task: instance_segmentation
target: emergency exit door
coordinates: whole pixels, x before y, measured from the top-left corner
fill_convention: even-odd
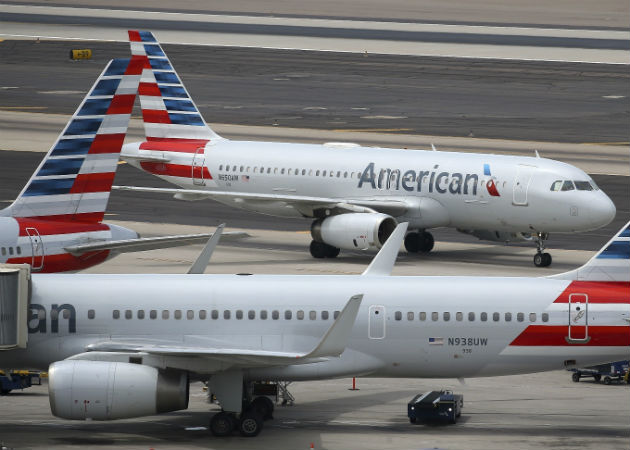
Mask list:
[[[569,309],[567,342],[571,343],[582,344],[588,342],[590,338],[588,334],[588,298],[587,294],[575,293],[569,295]]]
[[[369,308],[369,318],[368,322],[369,332],[369,339],[385,339],[385,325],[386,327],[385,307],[380,305],[371,305]]]

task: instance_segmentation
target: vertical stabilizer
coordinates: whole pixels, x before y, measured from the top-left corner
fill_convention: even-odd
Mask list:
[[[550,277],[555,278],[571,280],[588,281],[601,281],[630,282],[630,222],[627,222],[622,228],[602,249],[583,266],[575,270]]]
[[[141,74],[143,61],[137,58],[112,60],[101,74],[77,110],[13,204],[1,211],[0,215],[13,217],[98,223],[103,219],[115,174],[123,142],[125,138]]]
[[[211,140],[219,139],[218,135],[213,132],[207,125],[162,48],[151,32],[130,30],[129,36],[131,52],[134,57],[145,58],[146,63],[143,71],[139,89],[140,102],[147,141],[164,141],[172,143],[189,144],[194,146],[201,147]]]

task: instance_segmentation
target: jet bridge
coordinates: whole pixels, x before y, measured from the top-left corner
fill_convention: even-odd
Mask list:
[[[30,285],[29,287],[31,266],[27,264],[2,264],[0,267],[0,351],[18,348],[26,348],[28,336],[28,308]]]

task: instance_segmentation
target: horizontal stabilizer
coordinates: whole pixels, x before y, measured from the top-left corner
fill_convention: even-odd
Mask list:
[[[391,275],[397,257],[408,227],[408,223],[406,222],[398,225],[389,237],[383,246],[374,258],[368,267],[363,273],[364,276],[387,276]]]
[[[154,237],[112,241],[95,242],[86,244],[65,247],[65,250],[76,256],[89,252],[103,250],[112,250],[119,253],[135,252],[166,248],[187,245],[198,244],[203,243],[213,236],[213,233],[205,233],[203,234],[177,235],[160,237]],[[249,237],[249,234],[244,232],[227,232],[223,234],[224,239],[237,239]]]

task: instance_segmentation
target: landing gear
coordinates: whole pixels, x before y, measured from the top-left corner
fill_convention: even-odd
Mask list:
[[[210,421],[210,430],[213,435],[219,437],[224,437],[232,435],[233,431],[237,429],[243,437],[254,437],[258,435],[263,428],[264,420],[262,415],[256,407],[252,404],[240,414],[240,418],[238,418],[232,413],[222,411],[214,415]]]
[[[238,427],[240,432],[242,436],[247,437],[254,437],[259,434],[263,427],[263,418],[254,408],[250,408],[242,413],[241,416]]]
[[[338,256],[340,252],[340,249],[322,242],[312,241],[309,248],[311,255],[315,258],[334,258]]]
[[[407,234],[405,238],[404,243],[406,250],[410,253],[419,253],[417,252],[428,253],[433,249],[434,245],[434,239],[431,233],[424,231],[419,232],[411,232]]]
[[[264,396],[259,396],[254,399],[251,404],[252,408],[258,412],[262,416],[263,420],[269,420],[273,419],[274,404],[268,397]]]
[[[222,411],[213,416],[210,421],[210,430],[213,435],[219,437],[223,437],[231,435],[234,429],[235,425],[235,418],[232,414]]]
[[[552,262],[552,256],[548,253],[544,252],[545,248],[544,240],[548,239],[548,233],[540,232],[536,234],[537,253],[534,257],[534,265],[537,267],[546,267],[550,266]]]

